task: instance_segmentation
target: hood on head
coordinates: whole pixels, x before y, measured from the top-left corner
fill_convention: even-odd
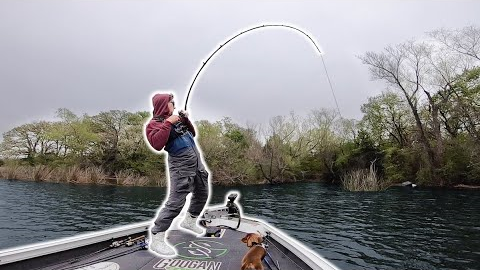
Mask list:
[[[152,99],[153,106],[154,110],[153,112],[153,116],[156,117],[160,116],[161,117],[166,117],[170,116],[169,113],[168,104],[170,100],[170,94],[155,94]]]

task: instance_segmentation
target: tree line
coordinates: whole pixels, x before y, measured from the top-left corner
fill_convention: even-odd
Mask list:
[[[480,66],[480,27],[469,26],[461,29],[452,30],[442,29],[427,33],[427,37],[387,47],[381,52],[369,52],[359,57],[369,68],[373,79],[385,82],[389,88],[380,95],[372,98],[361,108],[365,115],[362,121],[363,129],[382,151],[380,157],[383,161],[383,169],[390,178],[403,178],[407,175],[414,176],[422,182],[431,183],[442,186],[458,183],[478,183],[480,178],[480,105]]]
[[[373,79],[383,81],[387,88],[380,94],[369,98],[361,108],[363,115],[362,120],[342,119],[335,111],[327,109],[315,109],[305,116],[290,114],[271,118],[268,123],[261,125],[242,126],[227,118],[214,122],[203,120],[195,122],[198,132],[198,140],[215,183],[229,185],[314,180],[340,183],[344,177],[353,171],[375,168],[375,173],[384,184],[414,181],[424,185],[451,186],[458,184],[480,184],[480,50],[480,28],[473,26],[452,30],[441,29],[427,33],[427,37],[390,46],[379,52],[368,52],[358,57],[369,69]],[[80,169],[97,168],[107,177],[114,178],[126,173],[156,181],[144,181],[150,185],[159,185],[158,178],[165,176],[164,155],[150,152],[143,138],[143,125],[152,116],[147,112],[128,112],[124,110],[113,110],[93,115],[76,115],[68,109],[59,109],[57,113],[58,121],[42,121],[20,125],[4,133],[0,148],[3,167],[15,165],[48,168],[64,168],[75,166]]]

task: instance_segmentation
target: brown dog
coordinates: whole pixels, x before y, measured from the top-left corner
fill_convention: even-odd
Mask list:
[[[241,241],[247,244],[248,247],[250,247],[249,251],[245,255],[242,260],[241,270],[264,270],[263,266],[262,261],[266,254],[266,251],[263,245],[259,245],[263,242],[263,238],[260,234],[254,233],[248,233]]]

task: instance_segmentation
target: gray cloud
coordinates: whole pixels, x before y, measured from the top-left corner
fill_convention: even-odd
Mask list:
[[[371,96],[380,92],[384,87],[380,82],[371,82],[367,68],[355,57],[369,51],[378,51],[388,45],[423,36],[425,32],[442,27],[457,28],[478,23],[479,2],[471,1],[232,1],[49,1],[43,0],[19,1],[0,1],[0,134],[19,124],[42,119],[51,119],[57,108],[66,107],[79,114],[84,113],[92,114],[112,109],[149,110],[149,96],[156,89],[173,89],[178,100],[183,101],[194,75],[208,55],[229,37],[251,26],[272,22],[290,24],[308,31],[320,43],[343,117],[360,119],[360,106]],[[215,120],[227,115],[240,122],[264,122],[274,115],[285,115],[291,110],[303,114],[314,108],[334,108],[334,101],[327,82],[321,60],[308,42],[299,34],[283,29],[270,29],[249,33],[222,50],[208,65],[197,82],[189,104],[193,118]]]

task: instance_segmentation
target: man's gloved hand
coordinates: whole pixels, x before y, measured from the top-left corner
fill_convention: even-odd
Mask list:
[[[180,121],[180,117],[176,115],[172,115],[165,120],[166,121],[172,123],[170,124],[175,124]]]
[[[179,115],[184,118],[188,118],[189,116],[188,112],[182,109],[182,110],[179,111]]]

